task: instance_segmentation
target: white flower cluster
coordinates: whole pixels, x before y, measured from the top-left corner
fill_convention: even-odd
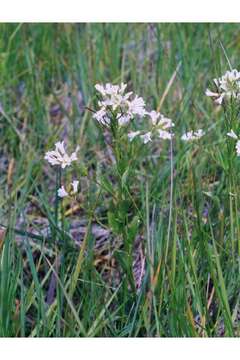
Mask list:
[[[196,131],[191,130],[183,134],[181,137],[182,140],[187,142],[197,140],[201,138],[205,133],[202,129],[200,129]]]
[[[66,152],[64,145],[64,142],[57,142],[55,145],[55,150],[51,151],[49,151],[46,153],[44,158],[52,165],[60,165],[63,170],[66,166],[70,166],[72,162],[77,160],[77,152],[79,151],[79,147],[77,147],[75,151],[69,156]]]
[[[155,134],[160,138],[163,139],[167,139],[169,140],[174,136],[172,132],[171,133],[171,128],[175,126],[171,119],[167,118],[163,115],[161,113],[154,111],[150,111],[152,112],[148,112],[144,113],[149,117],[151,123],[151,127],[149,132],[143,133],[140,131],[130,132],[128,135],[129,140],[132,141],[135,137],[139,136],[142,140],[144,144],[150,142]]]
[[[125,126],[129,124],[131,120],[135,118],[136,116],[140,118],[147,117],[151,120],[151,126],[146,133],[146,131],[132,131],[127,134],[130,141],[139,136],[144,144],[150,142],[155,134],[162,139],[171,139],[173,135],[170,130],[174,125],[171,119],[167,118],[160,113],[155,111],[147,112],[145,108],[145,103],[142,97],[135,95],[131,92],[125,93],[127,85],[122,83],[121,85],[113,85],[109,83],[105,85],[95,85],[96,90],[100,93],[102,99],[97,102],[100,108],[93,116],[96,120],[104,126],[109,127],[111,123],[111,117],[114,116],[117,120],[119,126]]]
[[[60,186],[62,187],[58,189],[58,196],[62,198],[65,197],[69,196],[70,194],[71,193],[67,192],[64,186]],[[76,194],[78,190],[79,181],[78,180],[74,180],[71,184],[72,188],[72,190],[71,194]]]
[[[227,136],[228,136],[234,139],[235,140],[237,140],[236,145],[235,149],[236,148],[237,157],[238,156],[240,156],[240,140],[239,138],[233,130],[231,128],[231,130],[228,134],[227,132]]]
[[[49,151],[46,153],[44,159],[48,161],[53,166],[57,165],[61,167],[63,169],[68,166],[70,166],[72,162],[77,160],[77,152],[79,151],[79,147],[77,146],[76,150],[70,155],[68,155],[65,149],[64,143],[63,141],[61,142],[57,142],[55,145],[55,150]],[[60,186],[62,187],[58,189],[58,196],[62,198],[71,195],[65,190],[64,186]],[[78,186],[79,182],[80,181],[74,180],[71,184],[73,190],[72,190],[71,194],[76,194],[78,190]]]
[[[145,105],[144,100],[136,95],[134,97],[132,92],[125,93],[127,85],[122,83],[121,85],[113,85],[108,82],[105,86],[98,84],[95,85],[96,90],[100,93],[101,99],[97,102],[100,108],[93,116],[99,123],[103,125],[108,127],[111,121],[108,112],[114,113],[117,119],[119,126],[123,126],[128,124],[135,116],[143,117],[145,114]]]
[[[216,87],[216,91],[215,92],[208,89],[206,90],[205,94],[210,97],[214,98],[216,103],[220,105],[222,104],[223,100],[227,100],[232,98],[235,99],[239,100],[240,98],[240,72],[238,72],[235,68],[234,70],[228,71],[221,77],[213,80]]]

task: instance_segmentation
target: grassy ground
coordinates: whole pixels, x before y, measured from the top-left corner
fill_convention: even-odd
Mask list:
[[[213,78],[219,76],[229,68],[229,60],[234,69],[239,67],[240,29],[237,24],[0,24],[0,102],[1,106],[0,131],[0,336],[119,336],[132,337],[141,336],[186,337],[239,336],[240,301],[239,294],[240,274],[239,181],[238,177],[239,161],[234,159],[233,182],[229,182],[228,175],[224,112],[203,94]],[[175,122],[175,134],[181,134],[190,128],[203,128],[207,135],[199,142],[191,145],[181,142],[177,136],[171,147],[168,142],[157,141],[138,148],[135,172],[131,179],[131,193],[137,208],[138,224],[128,236],[131,242],[133,257],[131,261],[114,229],[114,221],[109,214],[115,190],[112,172],[114,159],[106,141],[108,135],[101,132],[86,107],[94,108],[96,104],[94,84],[127,82],[130,88],[145,99],[148,109],[158,108]],[[44,159],[44,154],[60,139],[65,141],[71,149],[80,144],[79,160],[74,169],[75,176],[80,179],[80,193],[76,200],[55,202],[55,171]]]

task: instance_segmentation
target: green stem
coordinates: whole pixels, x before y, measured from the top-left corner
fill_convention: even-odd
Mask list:
[[[60,188],[61,184],[61,167],[58,167],[56,173],[55,193],[55,198],[54,215],[55,224],[54,235],[55,244],[56,246],[57,236],[57,230],[56,230],[58,226],[59,208],[59,204],[58,189]]]
[[[120,133],[119,129],[116,124],[116,126],[112,132],[113,140],[113,148],[114,154],[116,161],[117,179],[118,187],[117,196],[116,213],[118,220],[120,217],[121,225],[121,234],[123,242],[124,250],[126,254],[128,261],[128,267],[131,279],[130,278],[130,283],[135,291],[132,271],[133,256],[132,255],[133,244],[129,242],[129,235],[128,212],[126,209],[126,213],[123,214],[124,208],[125,203],[129,197],[128,195],[130,192],[126,179],[125,180],[123,185],[123,176],[127,170],[124,159],[125,154],[123,152],[121,148],[121,144]]]

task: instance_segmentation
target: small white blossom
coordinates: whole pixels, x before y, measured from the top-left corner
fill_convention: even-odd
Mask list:
[[[211,90],[207,89],[206,88],[205,94],[206,96],[211,97],[219,97],[219,94],[216,92],[212,92]]]
[[[150,132],[148,132],[142,135],[140,135],[140,137],[143,141],[144,144],[148,143],[148,142],[152,141],[151,135],[153,134]]]
[[[195,130],[194,134],[197,139],[198,139],[205,135],[205,132],[201,129],[200,129],[196,131]]]
[[[129,124],[131,117],[130,119],[130,115],[123,115],[119,114],[117,115],[118,125],[120,126],[124,126],[128,125],[128,122]]]
[[[49,151],[46,153],[44,158],[52,165],[60,165],[63,169],[67,166],[70,166],[72,162],[77,160],[77,153],[79,149],[79,147],[77,147],[75,151],[69,156],[66,152],[64,145],[64,144],[63,140],[62,142],[57,142],[55,145],[55,150],[51,151]]]
[[[235,140],[237,140],[235,148],[236,150],[237,156],[240,156],[240,142],[239,138],[233,130],[231,128],[231,130],[228,134],[227,132],[227,136],[228,136],[234,139]]]
[[[61,188],[59,188],[57,192],[59,197],[63,198],[68,196],[69,195],[67,191],[65,190],[64,186],[61,186]]]
[[[128,138],[130,142],[137,136],[140,134],[140,131],[134,131],[136,132],[132,132],[128,133]]]
[[[102,108],[94,114],[93,117],[95,119],[101,124],[107,126],[109,126],[110,122],[110,120],[107,115],[105,108]]]
[[[234,70],[228,71],[221,77],[213,80],[215,85],[217,89],[216,92],[210,91],[212,90],[207,89],[205,93],[207,96],[215,98],[215,102],[221,105],[224,99],[229,100],[227,99],[233,98],[239,100],[240,98],[240,72],[238,72],[235,68]]]
[[[193,141],[199,139],[205,134],[203,130],[202,129],[198,129],[200,130],[194,131],[192,130],[182,135],[181,138],[184,141]]]
[[[164,128],[162,129],[167,129],[175,126],[175,125],[172,121],[171,119],[167,118],[161,114],[160,115],[160,120],[158,122],[158,126]]]
[[[57,192],[59,197],[63,198],[69,196],[69,194],[66,190],[64,186],[61,186],[61,188],[59,188]],[[72,194],[76,194],[78,190],[79,181],[77,180],[75,180],[71,183],[72,189],[73,187]]]
[[[165,139],[169,139],[169,140],[173,137],[173,133],[172,135],[169,131],[159,129],[158,132],[159,138]]]
[[[227,132],[227,136],[231,137],[232,138],[237,140],[238,138],[238,137],[232,129],[231,130],[228,134]]]
[[[127,85],[122,83],[119,87],[119,85],[113,85],[109,83],[108,82],[105,86],[97,84],[95,87],[98,92],[100,92],[102,99],[103,100],[99,101],[99,105],[100,107],[104,107],[111,106],[114,112],[118,107],[119,107],[127,105],[126,104],[126,102],[132,93],[130,92],[124,95],[124,92],[127,86]]]
[[[162,114],[158,112],[153,110],[153,111],[147,113],[147,114],[150,118],[152,127],[151,133],[152,132],[153,135],[156,131],[158,133],[158,137],[162,139],[171,139],[173,136],[173,134],[169,131],[166,130],[174,127],[174,124],[171,119],[170,119],[166,117]]]
[[[74,180],[71,184],[73,188],[73,194],[76,194],[78,190],[79,181],[78,180]]]
[[[190,131],[186,133],[184,133],[181,137],[181,139],[184,141],[189,141],[193,140],[194,137],[193,132],[194,131]]]
[[[142,97],[138,97],[137,94],[134,99],[132,101],[128,101],[128,109],[127,111],[131,118],[135,116],[133,115],[138,115],[141,117],[143,117],[145,114],[146,113],[145,108],[145,103]]]
[[[208,89],[207,89],[205,93],[206,96],[215,98],[215,103],[219,104],[220,105],[221,105],[224,98],[224,94],[221,94],[221,95],[218,93],[213,92]]]
[[[149,115],[153,125],[155,125],[153,126],[157,125],[158,120],[160,116],[160,113],[155,111],[154,109],[153,111],[146,113]]]
[[[149,116],[151,120],[153,126],[156,126],[161,128],[165,130],[165,129],[169,128],[174,127],[174,124],[171,119],[170,119],[166,117],[162,114],[158,112],[154,111],[152,111],[146,114],[150,115]]]
[[[237,156],[240,156],[240,140],[238,140],[236,144],[236,148]]]
[[[109,83],[108,82],[105,86],[98,84],[95,85],[96,90],[101,93],[102,96],[104,97],[121,94],[122,96],[127,86],[127,84],[121,83],[121,85],[113,85]]]

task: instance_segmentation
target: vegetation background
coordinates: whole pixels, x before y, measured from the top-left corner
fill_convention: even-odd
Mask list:
[[[239,160],[234,161],[235,175],[234,187],[229,189],[226,167],[227,158],[224,111],[214,105],[203,93],[214,77],[218,77],[231,67],[239,68],[240,29],[238,24],[90,24],[0,24],[0,33],[0,237],[0,336],[45,336],[176,337],[239,336],[239,274],[240,239],[239,224]],[[103,173],[111,179],[113,158],[109,147],[105,145],[107,134],[102,134],[86,107],[93,109],[96,104],[94,84],[111,82],[117,84],[123,81],[128,83],[130,89],[145,99],[147,108],[160,110],[174,121],[176,137],[172,151],[168,143],[160,141],[139,148],[137,169],[132,182],[133,195],[139,210],[141,222],[135,235],[133,268],[135,288],[129,285],[129,269],[125,254],[108,218],[109,197],[97,182]],[[61,138],[72,148],[80,144],[79,162],[74,171],[81,180],[80,194],[76,200],[61,202],[61,214],[56,222],[55,183],[55,171],[44,160],[44,154]],[[207,135],[197,144],[186,144],[179,140],[182,133],[193,128],[203,128]],[[64,223],[64,229],[58,223]]]

